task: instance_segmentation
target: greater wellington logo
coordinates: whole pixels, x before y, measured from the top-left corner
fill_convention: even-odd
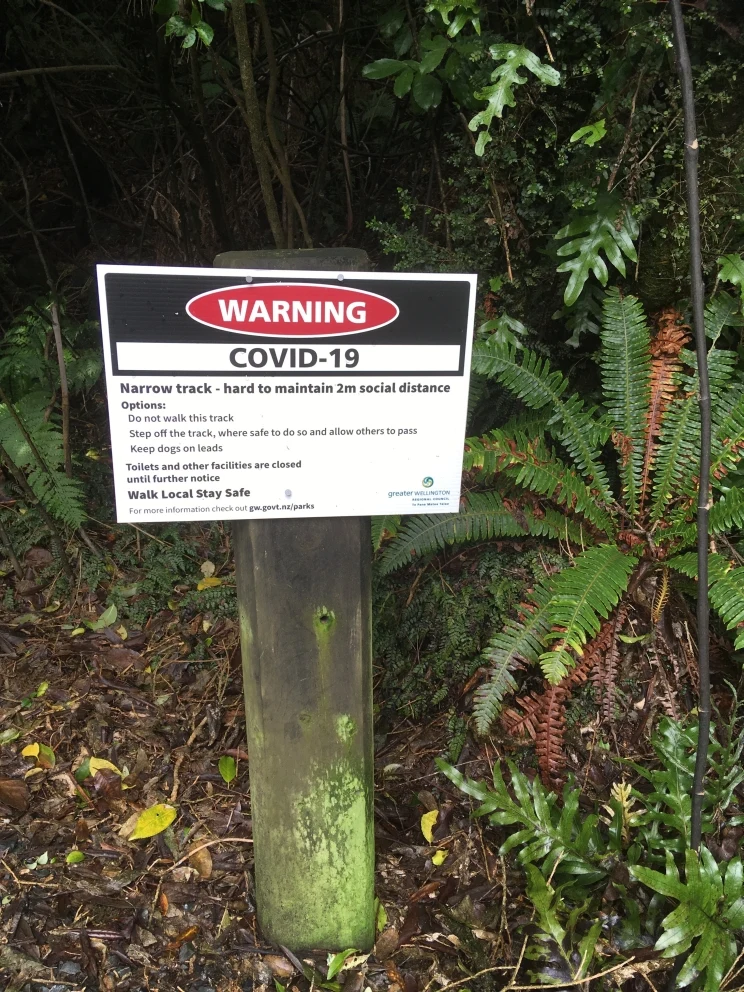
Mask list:
[[[399,316],[399,307],[386,297],[364,290],[323,283],[270,283],[232,286],[209,291],[193,298],[186,304],[186,311],[191,318],[210,327],[241,334],[290,338],[315,338],[362,333],[385,326]]]

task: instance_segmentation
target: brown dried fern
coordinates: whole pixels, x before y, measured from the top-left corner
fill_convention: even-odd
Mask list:
[[[651,486],[651,476],[655,462],[659,436],[664,415],[676,391],[675,375],[680,369],[679,355],[682,349],[689,341],[688,326],[679,324],[683,316],[673,308],[667,308],[657,318],[658,330],[650,346],[652,358],[650,396],[645,435],[645,447],[640,496],[640,509],[642,510]]]
[[[542,692],[534,692],[514,700],[522,712],[510,708],[502,714],[502,725],[510,735],[532,738],[535,742],[541,779],[546,787],[557,790],[561,787],[565,778],[566,755],[564,747],[566,703],[577,686],[587,681],[598,662],[606,669],[605,661],[608,653],[615,647],[615,634],[624,620],[627,608],[622,606],[619,612],[604,624],[596,638],[585,648],[583,656],[578,665],[556,686],[544,681]],[[617,665],[616,661],[613,669],[616,678]]]
[[[621,604],[615,616],[606,622],[594,642],[601,641],[597,651],[597,659],[592,676],[597,702],[600,708],[601,719],[606,724],[613,722],[616,687],[619,665],[619,651],[618,636],[628,612],[629,604]]]

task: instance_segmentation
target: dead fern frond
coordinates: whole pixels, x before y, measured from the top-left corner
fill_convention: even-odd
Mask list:
[[[658,624],[669,598],[670,588],[669,569],[664,566],[655,594],[651,614],[653,625]]]
[[[658,331],[650,345],[650,351],[652,356],[651,375],[651,388],[645,435],[645,448],[641,483],[640,506],[642,510],[651,487],[651,477],[655,462],[660,432],[664,414],[673,398],[677,387],[677,375],[680,370],[679,354],[689,340],[689,327],[680,323],[682,316],[675,308],[667,308],[657,317]]]

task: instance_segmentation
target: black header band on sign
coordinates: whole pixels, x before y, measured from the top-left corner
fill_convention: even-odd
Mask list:
[[[153,274],[135,271],[105,273],[105,283],[113,374],[132,376],[193,375],[228,376],[269,375],[273,376],[462,375],[468,322],[470,282],[456,279],[429,280],[407,277],[403,280],[344,278],[344,288],[371,291],[392,301],[399,307],[399,316],[386,326],[359,333],[339,334],[323,338],[235,333],[207,326],[191,318],[186,311],[186,304],[196,296],[215,289],[247,286],[247,279],[233,275]],[[368,345],[457,345],[461,351],[457,371],[361,371],[344,369],[280,370],[233,370],[198,372],[178,369],[178,345],[188,343],[220,343],[245,347],[278,346],[312,347],[320,344],[343,348]],[[173,369],[166,372],[118,369],[116,344],[124,343],[159,344],[173,345]],[[294,279],[271,276],[251,277],[250,286],[281,282],[339,286],[337,278],[325,278],[298,273]]]

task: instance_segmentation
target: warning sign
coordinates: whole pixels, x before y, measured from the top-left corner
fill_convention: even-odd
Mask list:
[[[177,268],[138,266],[97,266],[118,518],[119,522],[454,512],[458,510],[474,313],[475,275],[458,275]]]

